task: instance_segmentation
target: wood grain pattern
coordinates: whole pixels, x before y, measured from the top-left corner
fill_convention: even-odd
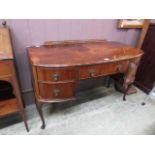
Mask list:
[[[63,99],[68,98],[75,97],[75,84],[74,82],[70,82],[68,83],[62,83],[64,84],[60,83],[53,84],[47,83],[39,83],[40,93],[40,97],[44,99]]]
[[[101,64],[99,65],[83,66],[79,68],[79,77],[80,79],[84,79],[96,77],[109,75],[114,74],[121,72],[125,73],[127,71],[128,65],[128,61],[118,61],[120,62],[111,63]],[[92,75],[91,71],[92,73],[94,70],[94,75]]]
[[[51,68],[38,67],[37,70],[37,74],[39,82],[40,81],[53,81],[57,82],[58,81],[71,80],[75,79],[75,71],[71,68],[55,68],[51,69]]]
[[[80,44],[62,45],[57,45],[49,47],[44,46],[38,47],[37,48],[33,47],[28,48],[30,60],[31,63],[36,66],[51,67],[59,67],[88,65],[91,64],[100,64],[110,62],[114,62],[122,60],[131,59],[134,57],[138,57],[142,55],[143,52],[139,49],[133,48],[123,44],[114,42],[103,42],[97,43],[99,42],[95,42],[93,43]]]

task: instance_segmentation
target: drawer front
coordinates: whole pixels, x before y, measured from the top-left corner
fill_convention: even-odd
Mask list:
[[[75,96],[75,83],[71,82],[69,83],[60,83],[56,84],[44,83],[40,83],[39,85],[40,93],[40,97],[46,99],[62,99],[71,98]]]
[[[128,67],[128,61],[123,61],[119,62],[107,63],[98,65],[86,66],[80,68],[79,71],[79,75],[80,79],[84,79],[89,78],[101,76],[108,75],[121,72],[126,72],[126,71]]]
[[[13,72],[11,72],[11,67],[12,63],[10,62],[4,61],[0,61],[0,76],[4,76],[9,75]]]
[[[73,80],[75,76],[73,69],[66,69],[68,68],[64,69],[55,69],[45,68],[39,67],[38,69],[37,67],[38,80],[41,81],[56,81],[54,82],[58,81]]]

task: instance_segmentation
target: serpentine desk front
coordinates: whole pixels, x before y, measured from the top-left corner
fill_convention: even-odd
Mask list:
[[[134,82],[135,76],[139,61],[144,51],[119,43],[115,42],[110,42],[102,40],[90,40],[88,41],[74,41],[52,42],[47,42],[43,45],[39,47],[30,47],[27,49],[30,62],[32,68],[33,82],[34,89],[36,101],[36,106],[41,118],[43,123],[42,126],[43,130],[45,127],[45,123],[42,111],[42,105],[46,103],[51,103],[68,101],[76,99],[76,87],[78,84],[79,80],[84,80],[90,78],[95,78],[101,76],[106,76],[115,74],[120,73],[124,74],[123,87],[125,88],[124,99],[127,91],[130,85]]]

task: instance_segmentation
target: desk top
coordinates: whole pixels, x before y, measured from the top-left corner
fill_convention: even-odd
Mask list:
[[[93,41],[95,42],[78,43],[74,42],[73,44],[59,44],[48,46],[42,45],[44,46],[36,47],[30,47],[28,48],[28,52],[31,64],[36,66],[53,67],[78,66],[106,63],[111,62],[123,60],[132,59],[138,57],[140,57],[143,53],[143,51],[139,49],[128,46],[120,43],[115,42],[111,42],[105,41],[97,42]]]

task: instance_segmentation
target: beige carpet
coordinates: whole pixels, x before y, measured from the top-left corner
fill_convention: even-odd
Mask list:
[[[33,134],[41,134],[64,135],[70,135],[89,134],[93,135],[117,134],[155,134],[155,98],[150,98],[145,106],[142,106],[141,103],[146,95],[138,89],[138,93],[131,95],[127,96],[127,101],[122,101],[122,94],[115,91],[113,87],[109,88],[101,87],[92,90],[80,93],[76,96],[78,97],[76,102],[50,105],[44,107],[44,112],[46,123],[46,129],[40,129],[41,121],[39,116],[34,105],[27,107],[26,112],[28,118],[28,122],[30,130],[29,134],[26,131],[23,124],[18,117],[11,117],[1,120],[0,127],[0,134],[26,134],[24,135]],[[11,122],[14,120],[14,123],[9,123]]]

